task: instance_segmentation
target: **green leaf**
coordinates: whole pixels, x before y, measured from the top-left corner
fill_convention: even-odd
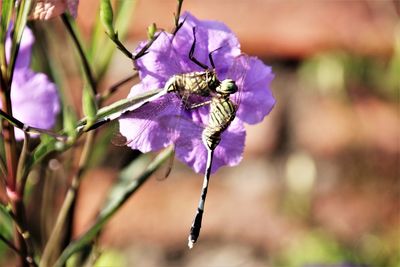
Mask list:
[[[19,48],[23,32],[26,25],[27,20],[31,5],[31,0],[22,0],[18,8],[17,12],[17,16],[14,29],[14,34],[12,40],[12,44],[10,56],[10,60],[9,67],[7,71],[7,77],[9,77],[11,82],[12,79],[16,58]]]
[[[95,97],[92,90],[91,90],[86,86],[84,86],[83,91],[82,99],[83,103],[83,111],[86,116],[87,120],[87,122],[86,127],[90,127],[95,120],[96,118],[97,109],[97,105]]]
[[[10,22],[11,17],[13,9],[13,2],[15,1],[9,0],[3,0],[2,3],[1,18],[1,23],[0,38],[0,42],[1,42],[3,46],[6,38],[6,36],[7,32],[9,28]]]

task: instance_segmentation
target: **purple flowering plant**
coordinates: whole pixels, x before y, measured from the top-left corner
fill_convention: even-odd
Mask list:
[[[237,100],[240,104],[236,114],[236,118],[222,135],[222,140],[215,150],[212,172],[225,165],[232,166],[236,165],[241,161],[245,143],[245,132],[244,123],[255,124],[261,122],[264,118],[273,108],[275,101],[270,89],[270,83],[274,76],[270,67],[265,65],[260,59],[242,54],[238,40],[231,30],[223,22],[200,20],[187,12],[181,16],[182,25],[175,35],[163,32],[147,51],[149,52],[135,62],[142,82],[132,87],[129,98],[155,88],[162,88],[173,75],[201,71],[205,71],[189,58],[189,53],[194,37],[192,28],[196,27],[196,44],[195,57],[201,62],[206,62],[210,67],[209,56],[210,52],[214,51],[212,55],[217,75],[220,81],[229,78],[235,81],[239,89]],[[204,172],[207,159],[206,147],[202,143],[202,126],[208,123],[209,106],[188,110],[180,110],[182,99],[176,94],[170,94],[148,104],[128,114],[119,120],[121,134],[127,138],[129,147],[145,152],[153,151],[174,144],[177,158],[199,172]],[[144,47],[144,42],[139,48]]]
[[[178,1],[174,30],[170,33],[158,30],[154,25],[148,29],[149,38],[132,53],[121,42],[122,33],[129,27],[129,16],[118,17],[118,29],[114,28],[114,18],[124,13],[127,8],[133,8],[133,1],[118,1],[118,8],[113,8],[110,1],[102,0],[99,10],[100,20],[95,28],[104,30],[103,34],[95,33],[90,45],[79,39],[79,30],[74,21],[79,0],[53,1],[18,1],[4,0],[2,4],[0,40],[0,110],[1,127],[0,132],[0,172],[1,178],[0,207],[7,212],[0,214],[0,238],[20,261],[20,266],[64,266],[69,258],[94,242],[110,218],[172,153],[169,146],[173,144],[177,158],[191,167],[197,172],[202,172],[206,169],[207,151],[202,141],[202,131],[209,121],[210,105],[202,103],[213,96],[190,96],[190,103],[198,106],[189,110],[180,95],[169,93],[150,101],[156,94],[148,94],[155,89],[162,91],[169,79],[175,75],[206,71],[189,58],[191,47],[195,43],[194,58],[212,68],[215,62],[215,72],[219,81],[233,79],[240,90],[229,97],[238,108],[234,120],[222,134],[221,141],[215,150],[212,173],[223,166],[234,166],[241,161],[245,143],[245,123],[254,124],[261,122],[274,106],[275,101],[270,89],[270,83],[274,77],[272,70],[258,59],[243,54],[238,40],[231,30],[222,22],[201,20],[187,12],[179,16],[183,1]],[[96,136],[107,135],[101,131],[96,131],[99,126],[115,119],[119,119],[120,133],[127,138],[129,147],[139,150],[144,153],[164,149],[145,170],[137,170],[137,180],[122,181],[125,169],[121,170],[120,178],[115,184],[116,190],[110,190],[109,199],[100,210],[96,219],[86,232],[76,239],[72,239],[69,222],[73,221],[76,198],[85,170],[92,166],[91,153],[97,149],[105,151],[104,147],[112,142],[97,142]],[[42,201],[50,208],[39,207],[30,195],[25,195],[27,183],[31,188],[48,185],[45,183],[33,183],[27,178],[37,169],[41,170],[39,179],[65,179],[64,184],[69,184],[61,207],[56,206],[60,194],[56,191],[50,198]],[[111,59],[110,55],[118,47],[133,63],[136,73],[104,91],[101,83]],[[38,28],[29,29],[26,25],[28,20],[45,20],[41,27],[46,28],[48,18],[60,16],[77,51],[70,51],[63,46],[64,40],[53,43],[47,40],[57,40],[56,37],[40,39],[35,35]],[[82,67],[81,87],[75,85],[68,88],[70,78],[64,64],[56,54],[64,56],[78,51],[78,62]],[[44,225],[52,226],[39,236],[45,237],[42,241],[29,233],[30,226],[25,213],[30,208],[35,209],[28,214],[37,214],[36,210],[43,210]],[[128,97],[104,106],[104,102],[122,85],[130,81],[137,73],[141,81],[133,86]],[[43,72],[34,71],[30,66],[35,42],[44,50],[37,59],[52,64],[38,64],[58,78],[56,84]],[[70,107],[77,107],[66,94],[77,90],[82,97],[82,106],[79,110]],[[76,147],[82,147],[78,163],[64,161],[76,156]],[[60,210],[54,221],[53,210]],[[17,231],[9,232],[2,229],[13,229],[12,224]],[[39,248],[34,244],[44,244],[43,251]],[[10,226],[2,227],[5,221],[10,221]],[[44,192],[46,188],[39,188],[37,192]],[[192,29],[196,29],[196,42],[195,37]]]
[[[16,60],[11,90],[11,101],[13,109],[13,116],[27,125],[45,129],[51,129],[54,125],[56,121],[56,117],[60,110],[60,105],[58,93],[56,85],[49,80],[45,73],[35,72],[30,68],[32,49],[35,39],[31,30],[27,26],[23,32],[19,52]],[[6,41],[6,54],[9,55],[11,47],[11,39],[9,34]],[[16,139],[21,140],[24,136],[22,130],[16,128]],[[0,101],[0,108],[2,108],[2,104]]]

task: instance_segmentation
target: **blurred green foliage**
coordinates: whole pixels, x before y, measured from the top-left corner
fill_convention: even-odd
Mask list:
[[[400,87],[400,80],[399,76],[400,70],[400,35],[397,34],[395,41],[393,54],[388,58],[380,57],[371,57],[352,54],[345,51],[334,51],[318,54],[309,58],[304,61],[299,69],[300,78],[308,85],[310,89],[318,89],[321,94],[334,95],[341,97],[346,97],[354,89],[367,91],[390,101],[396,101]]]

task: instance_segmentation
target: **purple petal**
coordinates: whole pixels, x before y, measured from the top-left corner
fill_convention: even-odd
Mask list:
[[[59,112],[60,108],[56,85],[48,80],[47,75],[40,73],[35,73],[28,69],[15,71],[11,91],[11,99],[13,107],[13,116],[28,125],[45,129],[49,129],[54,126],[56,120],[56,116]],[[16,132],[16,138],[19,140],[23,138],[23,132],[17,129]]]
[[[18,54],[15,65],[15,69],[22,68],[28,68],[30,65],[31,55],[32,51],[32,47],[35,40],[35,38],[31,30],[27,27],[25,27],[21,40],[20,46]],[[10,55],[11,49],[11,45],[12,41],[9,35],[8,34],[6,41],[6,54],[8,61]]]
[[[19,51],[16,62],[11,89],[11,100],[13,111],[13,116],[27,125],[45,129],[50,129],[55,124],[56,118],[60,108],[56,85],[49,80],[45,74],[33,72],[29,67],[30,63],[32,48],[35,39],[30,29],[26,27],[23,33]],[[11,46],[11,39],[8,35],[6,42],[6,49],[7,57],[9,57]],[[17,140],[23,139],[24,135],[20,129],[15,130]]]
[[[251,124],[255,124],[261,122],[265,116],[269,114],[275,104],[275,100],[270,89],[270,84],[274,77],[271,67],[265,65],[258,59],[254,57],[250,57],[248,61],[248,70],[243,81],[238,82],[238,86],[241,88],[240,97],[240,104],[237,116],[245,122]]]
[[[171,40],[172,36],[168,33],[162,32],[155,42],[150,47],[147,54],[143,56],[136,61],[136,67],[139,71],[140,76],[143,86],[140,90],[145,89],[149,89],[162,88],[167,80],[172,76],[179,73],[183,73],[183,69],[177,62],[177,56],[172,48]],[[142,43],[136,51],[137,53],[146,43]]]
[[[128,146],[133,149],[137,149],[144,153],[151,151],[158,150],[173,143],[173,134],[175,134],[172,124],[171,126],[162,124],[165,117],[171,117],[178,116],[179,111],[178,107],[180,102],[177,96],[173,94],[169,94],[147,104],[136,110],[129,113],[119,120],[120,126],[120,133],[125,136],[128,142]],[[139,92],[143,90],[141,83],[132,88],[129,97],[136,95]]]
[[[201,139],[203,128],[187,120],[181,128],[180,135],[176,142],[176,154],[178,159],[190,166],[197,172],[204,172],[206,167],[207,157],[207,150]],[[225,165],[232,166],[236,165],[241,161],[244,148],[245,138],[245,130],[240,120],[234,120],[228,129],[222,134],[222,138],[220,143],[215,150],[214,153],[212,168],[212,174],[221,167]]]
[[[199,20],[189,13],[184,13],[180,19],[184,18],[184,23],[174,37],[168,33],[163,32],[150,48],[147,54],[136,61],[136,66],[142,79],[141,84],[132,88],[131,95],[155,88],[163,88],[167,80],[174,75],[205,70],[189,58],[189,52],[194,41],[193,30],[194,26],[196,40],[195,44],[194,57],[211,70],[212,66],[209,56],[211,51],[217,75],[221,81],[228,78],[235,80],[239,88],[239,92],[230,97],[234,102],[240,104],[237,113],[237,117],[223,134],[221,142],[214,151],[213,172],[223,165],[236,165],[241,160],[245,141],[245,130],[243,126],[243,122],[254,124],[261,121],[271,110],[275,102],[269,87],[274,76],[270,68],[256,58],[241,54],[238,40],[228,27],[220,22]],[[190,166],[197,172],[204,172],[207,159],[207,150],[201,139],[203,128],[208,123],[209,107],[205,106],[194,110],[180,110],[180,99],[172,94],[144,106],[122,119],[120,123],[121,132],[130,141],[129,146],[145,152],[156,150],[174,143],[177,157]],[[137,53],[146,43],[142,43],[136,51]]]

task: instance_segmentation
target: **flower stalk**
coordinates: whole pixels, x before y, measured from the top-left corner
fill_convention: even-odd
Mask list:
[[[73,208],[76,198],[77,194],[83,175],[87,167],[87,162],[89,161],[90,155],[94,142],[95,132],[90,132],[87,136],[79,162],[78,169],[73,177],[65,198],[61,208],[57,217],[55,225],[51,233],[46,245],[40,262],[40,266],[46,267],[47,266],[53,266],[54,261],[58,257],[61,248],[60,245],[62,239],[68,216],[73,212]]]
[[[81,59],[85,76],[87,78],[91,91],[92,89],[93,95],[97,95],[97,83],[92,71],[89,61],[85,53],[82,45],[78,37],[74,28],[74,22],[73,22],[71,17],[64,13],[61,17],[63,22],[73,41],[78,51],[80,59]]]

